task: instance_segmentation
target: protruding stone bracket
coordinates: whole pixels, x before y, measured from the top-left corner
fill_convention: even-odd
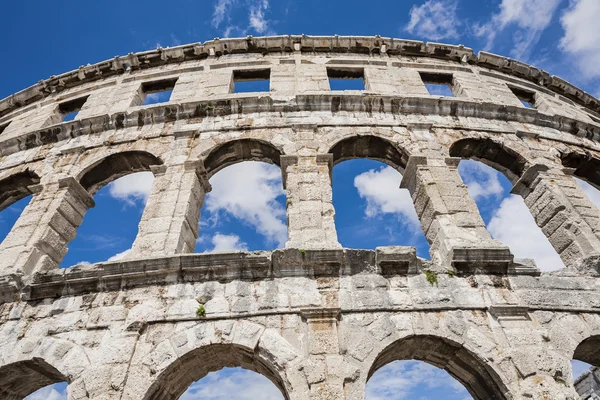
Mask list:
[[[280,158],[280,167],[282,175],[282,182],[284,190],[287,189],[287,167],[293,165],[297,165],[299,159],[297,155],[281,155]]]
[[[471,247],[465,248],[455,247],[451,249],[450,261],[452,266],[461,274],[507,274],[509,267],[513,264],[514,258],[508,247],[502,246],[496,247]]]
[[[506,304],[504,305],[493,305],[488,308],[489,313],[502,325],[513,322],[522,321],[532,321],[528,311],[528,307],[524,306]]]
[[[445,162],[447,166],[454,168],[458,168],[459,164],[462,160],[460,157],[448,157],[444,158],[444,162]]]
[[[41,192],[43,190],[44,186],[43,184],[36,184],[34,185],[30,185],[27,187],[31,194],[37,194]]]
[[[89,209],[95,207],[95,202],[93,198],[90,194],[75,178],[71,177],[68,177],[59,179],[59,188],[68,188],[71,194],[79,200]]]
[[[535,164],[528,168],[514,185],[510,192],[512,194],[517,194],[523,196],[534,181],[538,177],[539,173],[548,171],[549,167],[545,165],[541,164]]]
[[[187,171],[195,171],[199,181],[201,184],[206,194],[213,189],[209,181],[208,175],[203,163],[201,160],[191,161],[193,160],[189,160],[184,162],[184,169]]]
[[[407,189],[410,187],[410,183],[415,179],[416,171],[418,167],[423,165],[427,165],[427,157],[422,155],[411,155],[408,160],[400,185],[400,189]]]
[[[167,166],[163,164],[164,165],[151,165],[150,168],[151,171],[155,177],[165,174],[167,170]]]
[[[300,313],[303,320],[310,323],[336,323],[340,320],[341,312],[340,308],[308,308],[306,309],[301,309]]]
[[[533,259],[515,259],[513,263],[509,266],[508,271],[508,275],[512,275],[516,276],[521,275],[538,276],[542,275],[540,270]]]
[[[378,270],[377,272],[386,277],[395,276],[405,276],[409,274],[415,274],[419,273],[419,262],[416,253],[416,248],[409,246],[385,246],[385,247],[376,247],[376,263]]]
[[[328,168],[330,180],[330,183],[332,179],[333,159],[333,154],[329,153],[325,153],[327,154],[317,154],[316,159],[317,164],[321,165],[325,164],[329,167]]]

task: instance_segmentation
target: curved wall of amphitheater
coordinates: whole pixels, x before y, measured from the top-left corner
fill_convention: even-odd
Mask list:
[[[211,41],[119,57],[45,80],[0,102],[0,209],[31,193],[33,198],[0,247],[0,392],[2,399],[20,399],[48,383],[68,381],[70,399],[177,399],[193,381],[225,366],[240,366],[262,373],[277,385],[287,399],[362,399],[367,379],[380,367],[394,360],[419,359],[447,370],[478,399],[577,399],[571,376],[571,359],[600,364],[600,214],[574,182],[575,175],[600,188],[600,101],[568,83],[521,62],[456,46],[374,37],[329,37],[285,36]],[[268,252],[192,255],[198,232],[199,213],[212,175],[226,166],[251,159],[280,165],[287,196],[288,241],[285,249]],[[331,190],[331,167],[342,160],[362,157],[383,161],[403,173],[402,187],[409,190],[431,250],[431,260],[419,259],[413,247],[381,247],[374,251],[341,248],[336,236]],[[97,190],[121,176],[136,171],[152,171],[155,179],[131,254],[123,261],[57,269]],[[491,238],[457,171],[459,160],[476,159],[504,172],[567,267],[559,272],[542,274],[533,261],[515,259],[508,248]],[[232,93],[236,80],[269,78],[269,93]],[[365,91],[330,91],[329,77],[363,77]],[[169,102],[143,106],[146,93],[173,88]],[[430,96],[424,82],[451,85],[454,97]],[[427,282],[425,271],[439,274],[436,286]],[[74,121],[62,122],[64,113],[80,110]],[[207,312],[203,318],[195,314],[201,303]]]

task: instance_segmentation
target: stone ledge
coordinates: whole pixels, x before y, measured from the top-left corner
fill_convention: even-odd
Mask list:
[[[115,130],[203,118],[220,117],[242,113],[274,113],[315,112],[322,111],[336,113],[342,111],[372,114],[376,102],[380,113],[395,115],[427,115],[463,117],[520,122],[553,129],[600,142],[600,126],[558,115],[548,115],[534,109],[481,102],[460,98],[412,97],[400,97],[372,94],[344,94],[327,92],[322,94],[308,94],[296,95],[286,102],[276,102],[269,96],[228,96],[209,100],[180,103],[162,103],[111,115],[103,115],[62,123],[0,141],[0,155],[4,156],[32,148],[82,136],[96,134],[106,131]]]

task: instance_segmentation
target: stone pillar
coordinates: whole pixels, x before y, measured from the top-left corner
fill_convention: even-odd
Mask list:
[[[302,309],[302,316],[307,324],[308,357],[304,360],[301,368],[305,376],[310,389],[310,399],[318,400],[345,399],[344,384],[347,369],[340,351],[338,327],[340,312],[339,308]]]
[[[563,261],[566,267],[575,269],[582,273],[600,273],[600,212],[587,198],[572,176],[559,169],[551,169],[543,165],[534,165],[527,170],[513,188],[512,193],[521,195],[537,223]]]
[[[206,173],[201,162],[189,161],[182,164],[167,166],[162,165],[151,167],[155,177],[151,191],[139,225],[139,230],[131,251],[126,258],[133,258],[155,256],[165,256],[193,252],[199,231],[198,224],[200,217],[200,212],[205,196],[211,189]]]
[[[46,271],[58,267],[68,250],[68,243],[75,238],[77,229],[81,223],[87,210],[95,205],[93,198],[74,178],[68,177],[47,185],[37,185],[31,188],[34,195],[11,231],[0,246],[0,274],[23,273],[27,275],[37,272]]]
[[[505,273],[513,260],[510,250],[499,242],[492,239],[486,228],[475,203],[469,196],[467,188],[457,171],[460,158],[437,158],[421,156],[410,156],[400,187],[408,189],[411,195],[425,235],[430,245],[430,251],[433,264],[448,268],[453,267],[460,271],[469,273],[478,270],[494,273]]]
[[[332,201],[331,171],[333,164],[333,157],[331,153],[321,155],[299,156],[281,156],[281,166],[283,177],[283,185],[286,190],[287,200],[288,240],[285,248],[316,249],[323,249],[342,248],[338,241],[334,220],[336,216]]]

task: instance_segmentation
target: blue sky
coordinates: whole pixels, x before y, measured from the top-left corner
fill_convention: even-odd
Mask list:
[[[255,36],[276,34],[353,35],[376,35],[452,43],[509,56],[531,63],[578,85],[596,96],[600,93],[600,4],[597,0],[458,0],[382,1],[366,5],[364,1],[268,0],[173,0],[167,3],[150,0],[144,2],[108,0],[82,3],[73,1],[51,2],[38,0],[27,2],[8,2],[2,14],[11,16],[0,23],[5,59],[0,65],[0,99],[46,78],[85,65],[132,52],[224,37]],[[217,173],[211,180],[213,190],[208,196],[202,211],[196,252],[282,248],[286,241],[285,198],[278,167],[260,163],[246,163],[232,166]],[[407,193],[398,188],[401,177],[397,171],[375,161],[354,160],[338,164],[333,171],[333,198],[337,214],[336,225],[340,242],[346,247],[372,248],[382,245],[409,245],[417,247],[419,256],[428,258],[428,248]],[[152,181],[151,172],[127,176],[106,186],[95,195],[96,207],[88,212],[61,267],[120,258],[131,247]],[[493,237],[509,245],[516,257],[532,257],[544,271],[562,268],[562,263],[534,223],[521,199],[508,194],[510,184],[503,175],[479,163],[462,161],[459,170]],[[367,389],[368,399],[440,398],[463,399],[469,396],[444,372],[419,362],[395,362],[383,368],[373,376]],[[270,382],[253,379],[251,373],[237,368],[212,374],[193,386],[183,398],[225,399],[241,387],[271,393]],[[5,236],[29,199],[24,199],[0,213],[0,240]],[[31,399],[65,399],[65,384],[45,389]],[[585,191],[596,204],[600,204],[600,196],[596,190],[582,182]],[[208,391],[206,382],[223,389],[217,393]],[[420,377],[422,384],[414,386],[406,377]],[[577,363],[578,373],[585,367]],[[157,96],[154,101],[166,100]]]

